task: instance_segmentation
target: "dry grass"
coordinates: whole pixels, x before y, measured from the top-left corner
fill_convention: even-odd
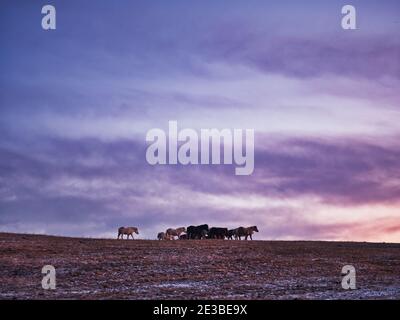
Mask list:
[[[363,299],[400,298],[400,244],[349,243],[341,242],[249,241],[197,240],[182,241],[120,240],[86,239],[0,233],[0,298],[7,299],[227,299]],[[47,264],[55,265],[57,273],[57,290],[51,291],[41,289],[41,267]],[[341,268],[347,264],[355,265],[357,272],[357,290],[347,291],[341,288]]]

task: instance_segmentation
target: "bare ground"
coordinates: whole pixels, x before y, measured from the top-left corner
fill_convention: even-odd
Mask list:
[[[198,240],[174,241],[89,239],[0,233],[0,299],[7,299],[400,299],[400,244],[335,242],[283,241],[250,241]],[[355,266],[357,273],[357,289],[348,291],[341,288],[341,268],[348,263]],[[43,290],[41,286],[41,267],[48,264],[53,265],[57,273],[57,290]]]

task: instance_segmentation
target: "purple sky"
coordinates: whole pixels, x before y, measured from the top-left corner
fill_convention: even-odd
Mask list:
[[[109,1],[49,1],[57,9],[57,30],[45,31],[41,29],[41,1],[5,1],[0,6],[0,231],[59,234],[64,235],[114,237],[117,228],[122,225],[139,226],[141,238],[152,238],[165,228],[205,223],[216,226],[258,225],[258,239],[320,239],[333,240],[400,241],[400,1],[394,1],[234,1],[120,1],[114,5]],[[231,166],[149,166],[145,157],[147,130],[158,127],[167,130],[169,120],[177,120],[180,128],[254,128],[256,133],[254,173],[250,176],[235,176]],[[342,30],[341,25],[341,6],[351,4],[357,8],[357,30]]]

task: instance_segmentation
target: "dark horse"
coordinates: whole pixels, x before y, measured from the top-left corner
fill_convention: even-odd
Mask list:
[[[232,229],[228,230],[228,233],[227,238],[231,240],[233,240],[234,236],[236,239],[235,233],[236,229]]]
[[[209,228],[207,224],[202,224],[204,225],[195,226],[191,226],[187,227],[187,238],[190,239],[202,239],[206,238],[207,234],[208,234]]]
[[[226,228],[222,228],[212,227],[209,231],[209,238],[214,239],[225,239],[225,237],[228,237],[228,229]]]

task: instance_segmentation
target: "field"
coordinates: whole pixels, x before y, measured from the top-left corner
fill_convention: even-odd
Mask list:
[[[400,299],[400,244],[332,242],[288,241],[181,240],[177,241],[88,239],[0,233],[0,299],[7,299],[388,299]],[[341,286],[341,268],[349,263],[356,268],[357,290],[344,290]],[[41,286],[41,267],[49,264],[56,268],[57,290],[44,290]]]

